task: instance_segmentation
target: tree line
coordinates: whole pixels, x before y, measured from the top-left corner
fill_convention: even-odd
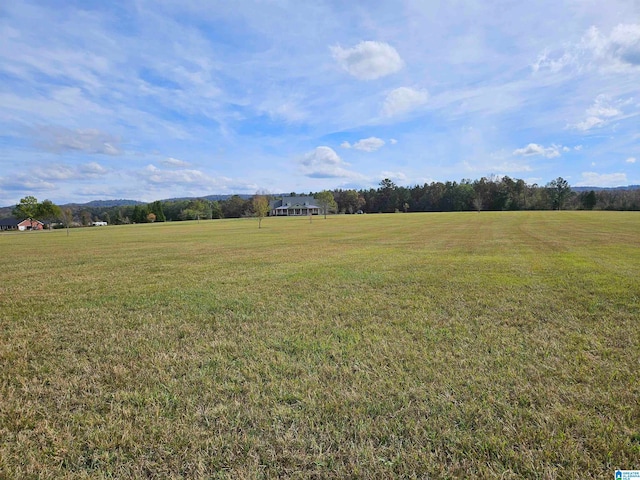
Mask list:
[[[477,180],[464,179],[459,182],[433,182],[409,187],[399,186],[389,179],[382,179],[377,188],[363,189],[337,189],[308,193],[317,199],[324,209],[334,213],[360,213],[427,212],[525,210],[557,210],[561,209],[582,210],[640,210],[640,189],[573,191],[567,181],[560,177],[544,185],[528,184],[523,180],[504,177],[483,177]],[[266,215],[265,198],[269,195],[261,194],[251,198],[234,195],[224,200],[211,201],[203,198],[157,201],[146,204],[104,207],[75,206],[60,208],[48,200],[38,203],[34,197],[27,197],[13,210],[16,216],[49,220],[59,219],[62,225],[89,225],[95,221],[105,221],[110,224],[121,224],[208,219],[235,218],[254,216],[261,218]]]
[[[473,181],[465,179],[459,182],[437,182],[409,187],[396,186],[389,178],[382,180],[377,189],[373,189],[359,191],[357,208],[369,213],[384,212],[422,212],[532,210],[557,210],[561,209],[580,210],[640,210],[640,189],[630,190],[594,190],[577,192],[572,190],[568,182],[560,176],[545,185],[528,184],[523,180],[504,177],[485,177]],[[355,196],[348,190],[335,190],[334,195],[340,212],[348,213],[356,207],[354,203]]]

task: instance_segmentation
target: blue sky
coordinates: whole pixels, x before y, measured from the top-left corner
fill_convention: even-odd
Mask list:
[[[22,1],[0,3],[0,205],[12,205],[28,194],[59,203],[121,198],[149,201],[170,197],[236,193],[311,191],[338,188],[370,188],[388,177],[401,186],[504,174],[542,185],[561,175],[572,185],[614,186],[640,183],[640,4],[639,0],[433,1],[301,1],[297,0],[215,1],[194,0]]]

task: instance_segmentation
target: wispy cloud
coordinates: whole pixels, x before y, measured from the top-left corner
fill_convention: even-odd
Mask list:
[[[580,181],[577,184],[577,186],[595,186],[610,187],[623,186],[628,184],[627,173],[608,173],[602,174],[594,172],[582,172]]]
[[[570,126],[578,130],[585,131],[604,126],[610,123],[610,122],[623,116],[622,107],[630,102],[622,100],[612,100],[609,96],[602,94],[597,97],[592,105],[586,110],[586,114],[584,120]]]
[[[591,53],[594,58],[606,62],[614,62],[631,66],[640,66],[640,24],[619,24],[611,30],[610,34],[604,34],[595,26],[591,27],[588,32],[583,38],[580,46]]]
[[[199,170],[192,169],[168,170],[161,169],[150,163],[140,174],[143,179],[147,182],[156,185],[178,185],[201,186],[219,186],[220,181],[205,173]],[[225,178],[221,180],[230,180]]]
[[[561,145],[552,145],[549,147],[545,147],[541,145],[534,143],[529,143],[526,147],[520,148],[513,151],[513,154],[519,156],[542,156],[548,158],[552,158],[559,157],[563,148]]]
[[[386,96],[382,109],[382,115],[386,117],[391,117],[408,113],[412,111],[420,108],[427,103],[429,96],[427,91],[423,89],[418,90],[408,87],[400,87],[393,90]]]
[[[31,170],[31,175],[34,179],[38,179],[45,182],[57,182],[69,180],[89,180],[105,176],[109,171],[97,162],[89,162],[75,165],[64,163],[53,163],[39,166]]]
[[[79,172],[84,175],[88,178],[96,178],[105,175],[109,171],[104,167],[96,162],[90,162],[79,166]]]
[[[11,177],[0,177],[0,188],[6,190],[19,192],[24,191],[45,192],[55,190],[55,184],[45,181],[41,179],[26,175],[18,175]]]
[[[161,164],[165,166],[176,168],[182,168],[187,167],[191,164],[183,160],[178,159],[171,157],[165,159],[160,161]]]
[[[548,51],[542,52],[532,66],[534,72],[547,70],[554,73],[567,68],[571,68],[577,70],[637,68],[640,64],[640,24],[625,24],[621,23],[607,33],[603,33],[597,26],[591,26],[584,34],[579,41],[568,45],[560,51],[553,54]]]
[[[341,148],[351,148],[362,151],[369,152],[373,152],[380,149],[385,145],[385,141],[379,138],[375,137],[367,137],[369,138],[362,139],[356,142],[352,145],[346,141],[341,144]]]
[[[370,41],[363,41],[351,48],[345,49],[339,46],[331,47],[331,52],[342,68],[355,77],[362,80],[372,80],[395,73],[403,67],[404,63],[397,51],[390,45],[384,42]]]
[[[381,179],[389,179],[400,185],[405,184],[410,180],[407,175],[403,172],[399,171],[382,171],[379,175]]]
[[[36,145],[43,150],[55,153],[74,152],[81,152],[91,154],[118,155],[122,153],[120,146],[120,138],[95,129],[84,129],[72,130],[67,128],[56,126],[42,126],[37,127],[32,130]]]
[[[506,174],[519,174],[534,171],[530,164],[521,162],[505,161],[486,161],[478,163],[463,162],[463,165],[466,172],[476,175],[484,176],[491,175],[496,175],[500,176]]]

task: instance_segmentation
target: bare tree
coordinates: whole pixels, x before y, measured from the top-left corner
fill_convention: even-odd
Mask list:
[[[69,230],[70,226],[73,221],[73,214],[70,208],[63,208],[61,212],[61,219],[66,228],[67,233],[67,237],[69,234]]]
[[[254,215],[258,218],[259,222],[259,228],[261,228],[261,223],[263,218],[266,217],[269,211],[269,203],[268,199],[265,195],[261,194],[256,194],[253,198],[252,203]]]

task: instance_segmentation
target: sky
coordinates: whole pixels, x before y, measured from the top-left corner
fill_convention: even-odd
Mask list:
[[[155,200],[209,194],[307,192],[338,188],[375,188],[384,177],[404,186],[505,175],[541,186],[560,176],[574,186],[616,186],[640,183],[640,0],[508,0],[391,1],[251,0],[223,1],[187,0],[21,0],[0,2],[0,206],[13,205],[28,194],[60,204],[105,199]]]

